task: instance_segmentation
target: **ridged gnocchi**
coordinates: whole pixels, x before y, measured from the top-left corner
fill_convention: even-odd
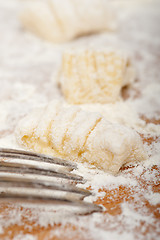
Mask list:
[[[113,10],[110,5],[109,1],[103,0],[66,0],[46,0],[44,1],[37,0],[33,1],[26,2],[24,9],[20,15],[21,21],[24,27],[37,35],[42,38],[51,42],[57,42],[55,43],[64,42],[70,40],[81,35],[109,30],[114,30],[116,26],[116,22]]]
[[[63,105],[61,102],[53,101],[47,107],[33,111],[19,123],[16,132],[17,139],[20,144],[28,148],[37,152],[51,154],[51,155],[79,162],[86,162],[108,172],[115,174],[118,172],[122,165],[129,162],[140,161],[147,158],[140,136],[133,130],[119,124],[113,124],[104,119],[100,114],[93,112],[94,113],[83,111],[79,106],[73,106]]]
[[[58,76],[58,82],[60,86],[62,93],[67,101],[74,104],[93,103],[113,103],[120,99],[121,91],[122,87],[129,84],[133,82],[135,78],[135,72],[134,68],[131,63],[129,57],[122,51],[115,49],[109,49],[74,49],[65,51],[62,58],[62,62]]]

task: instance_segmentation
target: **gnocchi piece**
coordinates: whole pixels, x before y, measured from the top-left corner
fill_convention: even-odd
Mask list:
[[[109,2],[105,0],[73,0],[46,0],[44,1],[36,0],[34,1],[30,1],[26,3],[24,9],[21,14],[20,19],[25,28],[31,31],[40,37],[51,42],[59,43],[60,42],[64,42],[72,39],[78,36],[108,30],[114,30],[116,26],[116,22],[114,14]]]
[[[100,50],[92,49],[79,49],[77,50],[70,50],[66,51],[63,55],[62,62],[58,76],[58,82],[62,92],[66,100],[70,103],[76,104],[93,103],[113,103],[120,99],[120,95],[122,87],[129,84],[134,81],[135,77],[135,73],[134,68],[131,64],[129,59],[125,54],[118,50],[114,49],[104,49]]]
[[[105,171],[113,174],[117,173],[123,164],[130,162],[141,161],[147,158],[140,136],[133,130],[119,124],[113,124],[102,117],[99,113],[82,111],[80,107],[64,105],[61,102],[53,101],[46,108],[38,109],[20,121],[16,131],[16,136],[19,143],[23,146],[40,153],[50,154],[51,155],[69,160],[80,162],[85,162]]]

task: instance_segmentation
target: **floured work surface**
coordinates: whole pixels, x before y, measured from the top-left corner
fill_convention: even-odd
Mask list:
[[[139,133],[143,139],[145,148],[150,156],[149,160],[132,166],[123,167],[116,177],[94,169],[88,169],[85,165],[80,165],[77,172],[90,180],[83,186],[91,189],[95,195],[91,198],[86,199],[86,201],[93,201],[106,207],[104,213],[97,213],[86,216],[75,216],[71,215],[67,217],[63,217],[56,215],[52,209],[40,208],[29,208],[28,206],[16,205],[9,203],[1,203],[0,208],[1,215],[0,220],[0,239],[99,239],[158,239],[160,234],[160,215],[159,210],[160,206],[159,179],[160,172],[159,168],[160,154],[160,114],[159,110],[160,102],[160,79],[159,66],[160,56],[159,54],[160,44],[159,40],[160,32],[158,24],[160,20],[159,6],[155,4],[142,5],[136,8],[137,6],[119,9],[119,22],[120,26],[116,34],[104,34],[86,37],[78,39],[71,43],[63,45],[53,45],[43,42],[24,31],[16,17],[19,10],[19,2],[14,0],[8,0],[0,4],[1,14],[0,29],[1,35],[0,80],[1,85],[0,92],[0,109],[1,113],[0,120],[0,146],[5,147],[18,147],[15,140],[14,131],[17,122],[33,108],[43,106],[49,101],[55,98],[63,99],[56,85],[56,81],[51,75],[55,73],[62,49],[73,46],[89,45],[93,44],[99,46],[118,45],[126,48],[130,51],[137,70],[137,81],[128,89],[124,89],[123,94],[125,102],[119,102],[114,105],[83,105],[83,109],[98,111],[111,121],[116,122],[116,121],[133,128]]]

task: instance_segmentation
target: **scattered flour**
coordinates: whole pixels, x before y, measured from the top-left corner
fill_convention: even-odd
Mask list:
[[[23,235],[25,234],[20,234],[18,235],[12,239],[15,240],[37,240],[37,237],[34,236],[30,234]]]
[[[160,193],[155,193],[151,192],[150,194],[146,194],[145,197],[149,202],[151,205],[155,205],[160,204]],[[160,208],[159,209],[160,211]]]

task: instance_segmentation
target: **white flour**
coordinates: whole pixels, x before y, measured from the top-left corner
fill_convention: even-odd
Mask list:
[[[110,104],[106,105],[83,105],[82,107],[91,111],[99,111],[110,120],[122,123],[135,129],[146,136],[154,136],[155,138],[160,135],[160,126],[152,123],[146,123],[140,118],[142,115],[149,119],[157,119],[160,115],[160,75],[159,66],[160,32],[159,23],[160,21],[159,6],[150,4],[136,8],[130,8],[121,10],[119,16],[120,26],[116,35],[107,33],[93,36],[84,37],[68,44],[60,45],[53,45],[43,42],[22,29],[17,17],[19,10],[20,3],[15,0],[0,1],[0,7],[0,85],[0,146],[5,147],[18,147],[14,135],[14,130],[18,121],[32,109],[36,107],[42,106],[55,98],[59,98],[63,99],[56,85],[56,79],[53,77],[56,72],[60,59],[62,50],[69,46],[82,46],[99,45],[103,46],[114,45],[125,47],[131,53],[133,61],[137,70],[137,80],[131,87],[129,91],[131,97],[124,102],[119,102],[114,105]],[[150,183],[158,184],[158,179],[156,171],[151,169],[155,164],[159,165],[160,151],[160,144],[157,138],[156,143],[149,145],[145,142],[145,147],[149,155],[151,156],[149,160],[134,167],[131,172],[130,168],[121,172],[115,177],[95,169],[90,169],[80,163],[79,168],[76,172],[83,175],[88,180],[83,187],[91,186],[95,196],[86,198],[86,201],[91,201],[104,196],[103,192],[98,193],[98,189],[103,187],[111,191],[122,185],[132,189],[134,187],[134,195],[137,201],[138,207],[137,211],[135,203],[124,201],[121,205],[121,214],[115,216],[108,213],[104,215],[98,213],[88,216],[81,217],[72,215],[62,220],[60,216],[55,214],[51,209],[32,209],[32,215],[27,209],[22,211],[20,206],[10,210],[6,216],[1,213],[0,220],[0,232],[3,232],[3,228],[13,224],[23,225],[22,217],[25,216],[28,221],[36,220],[36,224],[43,226],[54,225],[55,222],[62,222],[62,228],[50,233],[50,239],[54,236],[61,236],[65,224],[72,223],[76,225],[80,234],[83,234],[81,230],[86,228],[85,239],[131,239],[145,239],[136,233],[135,229],[141,222],[145,222],[140,232],[145,232],[149,224],[155,227],[155,231],[149,234],[148,239],[158,239],[158,230],[160,224],[142,203],[140,193],[151,204],[155,206],[159,203],[160,197],[158,193],[153,193],[149,185],[144,189],[137,179],[139,175],[144,176],[141,178]],[[14,239],[36,239],[30,235],[24,237],[22,233]],[[134,99],[138,92],[138,98]],[[108,200],[112,202],[112,197]],[[25,228],[30,228],[26,224]]]

